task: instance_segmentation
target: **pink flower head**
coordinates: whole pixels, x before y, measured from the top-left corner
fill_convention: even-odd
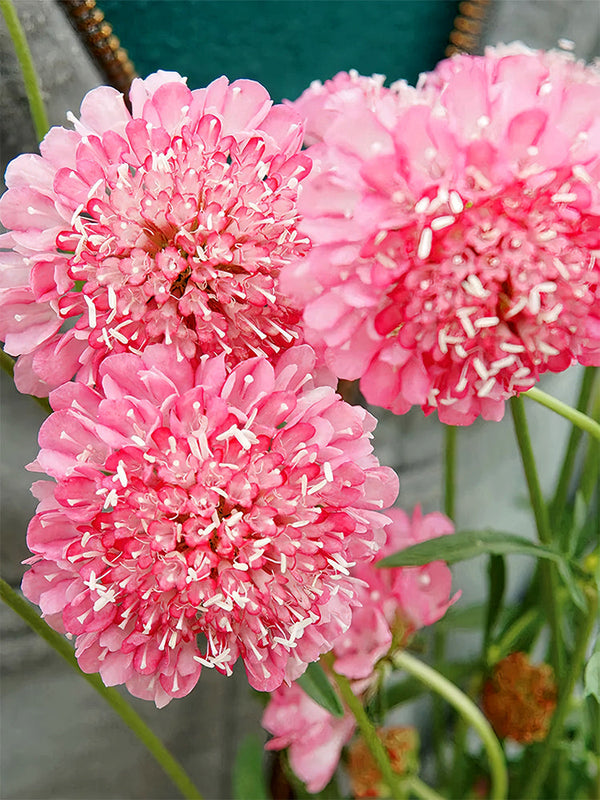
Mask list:
[[[298,236],[296,203],[299,185],[310,169],[310,159],[300,152],[303,131],[299,115],[291,107],[274,106],[263,86],[243,79],[230,84],[223,76],[204,89],[191,91],[177,73],[160,72],[132,83],[130,114],[121,95],[109,87],[96,88],[83,99],[80,119],[71,118],[76,130],[52,128],[40,145],[41,155],[21,155],[8,166],[6,181],[9,189],[0,202],[0,220],[10,230],[1,243],[10,250],[0,254],[0,334],[9,353],[20,356],[16,377],[20,390],[42,395],[76,374],[91,384],[103,358],[112,353],[139,352],[152,343],[174,343],[178,359],[225,353],[229,364],[257,355],[272,356],[299,339],[299,314],[281,294],[277,286],[280,267],[307,252],[308,240]],[[63,322],[77,318],[74,328],[64,331]]]
[[[392,645],[401,646],[416,630],[436,622],[459,597],[460,593],[450,597],[451,573],[444,561],[436,561],[419,567],[379,568],[373,563],[361,563],[352,569],[352,575],[362,581],[357,597],[360,604],[353,612],[350,628],[338,637],[334,646],[335,670],[354,680],[369,679],[372,675],[377,661],[386,655]],[[386,527],[386,542],[378,554],[378,559],[392,554],[406,547],[432,538],[454,533],[452,521],[439,511],[424,515],[417,505],[411,519],[403,510],[395,508],[386,512],[393,520]]]
[[[573,363],[600,364],[600,268],[595,255],[600,245],[600,79],[598,70],[558,53],[546,54],[518,46],[488,50],[483,57],[461,56],[442,62],[433,73],[424,76],[416,94],[404,93],[398,101],[393,124],[356,91],[352,103],[328,101],[326,123],[307,119],[308,130],[320,130],[322,139],[307,150],[316,166],[305,185],[299,208],[305,217],[301,228],[314,244],[306,259],[294,262],[283,271],[281,287],[303,306],[307,340],[324,352],[326,363],[341,377],[360,380],[366,400],[402,414],[416,403],[451,424],[468,424],[478,417],[501,419],[506,399],[530,388],[544,371],[562,371]]]
[[[28,529],[28,544],[35,556],[22,584],[26,596],[39,605],[51,626],[77,636],[76,653],[82,670],[100,673],[107,684],[125,683],[132,694],[163,704],[192,690],[204,665],[228,674],[239,656],[244,662],[251,686],[267,692],[300,675],[308,663],[332,647],[333,639],[349,626],[358,583],[348,572],[357,560],[371,559],[384,540],[383,526],[390,521],[380,510],[394,502],[398,488],[396,474],[378,463],[368,439],[376,421],[365,410],[345,404],[335,392],[333,376],[315,370],[315,355],[307,345],[287,349],[274,366],[265,358],[252,358],[227,371],[224,356],[202,358],[198,367],[176,360],[173,346],[154,345],[139,355],[119,353],[102,361],[97,390],[78,381],[65,384],[50,395],[55,411],[40,429],[40,453],[33,467],[50,475],[57,482],[40,481],[33,486],[41,504]]]
[[[378,568],[372,563],[361,563],[354,567],[351,574],[361,580],[356,597],[360,605],[353,610],[351,626],[338,636],[334,644],[335,670],[351,679],[354,693],[358,696],[373,682],[376,663],[388,653],[392,644],[401,645],[412,632],[439,619],[459,596],[450,597],[451,574],[445,562],[437,561],[421,567],[401,568]],[[336,718],[309,698],[298,685],[280,687],[272,694],[262,720],[263,727],[275,736],[265,747],[276,750],[289,747],[290,764],[296,775],[305,782],[310,793],[320,791],[331,779],[339,762],[343,746],[352,738],[355,726],[353,717],[348,710],[343,718]],[[384,557],[409,545],[454,532],[451,520],[439,512],[423,515],[417,506],[411,519],[401,509],[391,509],[387,513],[393,520],[385,527],[386,542],[377,556]]]
[[[329,127],[339,119],[340,115],[351,116],[353,109],[368,107],[382,122],[393,125],[399,104],[406,103],[418,96],[417,91],[402,81],[395,83],[392,88],[384,87],[385,76],[378,74],[368,77],[359,75],[355,69],[348,72],[341,72],[323,83],[317,80],[312,82],[309,88],[292,104],[306,121],[304,142],[307,146],[323,140]],[[361,132],[354,130],[353,135],[358,136]]]
[[[349,712],[342,717],[335,717],[309,697],[296,683],[290,686],[283,685],[272,694],[262,719],[262,726],[275,736],[264,745],[269,750],[280,750],[288,747],[289,760],[292,770],[306,785],[308,792],[315,793],[321,791],[331,780],[339,762],[343,748],[352,738],[355,727],[355,720]]]

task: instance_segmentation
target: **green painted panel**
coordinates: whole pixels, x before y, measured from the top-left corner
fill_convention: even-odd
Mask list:
[[[275,99],[296,98],[315,77],[324,80],[341,70],[356,69],[363,74],[384,73],[390,82],[402,77],[414,83],[420,71],[431,69],[443,55],[458,7],[456,0],[99,0],[99,5],[142,76],[160,68],[175,70],[188,77],[188,86],[196,88],[225,73],[230,79],[242,77],[256,79],[265,85]]]

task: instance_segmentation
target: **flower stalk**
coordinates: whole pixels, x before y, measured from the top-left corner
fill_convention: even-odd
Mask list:
[[[522,394],[526,396],[540,404],[562,416],[576,426],[593,436],[600,441],[600,423],[583,413],[565,403],[535,387],[533,387]]]
[[[456,709],[459,713],[478,733],[486,750],[490,766],[491,780],[491,789],[490,796],[491,800],[503,800],[507,797],[508,783],[507,769],[502,748],[490,725],[477,707],[458,687],[432,668],[404,651],[400,651],[394,655],[394,663],[399,669],[404,669],[442,697]]]
[[[571,430],[560,473],[551,505],[553,512],[560,515],[564,508],[567,498],[570,483],[579,444],[584,432],[581,427],[573,425]],[[591,367],[587,367],[584,371],[577,403],[577,411],[583,413],[587,410],[592,393],[597,371]]]
[[[26,601],[0,577],[0,598],[22,618],[36,634],[42,638],[85,680],[91,685],[122,719],[133,732],[179,789],[183,797],[189,800],[202,800],[202,795],[182,766],[124,698],[113,688],[105,686],[98,674],[87,674],[81,671],[78,665],[72,648],[65,638],[48,626],[46,622],[39,617],[31,605]]]
[[[37,138],[41,141],[47,132],[49,124],[38,81],[37,75],[29,47],[12,0],[0,0],[0,8],[13,43],[22,74],[31,114]]]
[[[587,596],[588,606],[588,611],[579,629],[579,635],[576,640],[573,653],[565,679],[559,686],[558,702],[551,721],[549,733],[544,742],[536,762],[527,764],[526,774],[530,776],[518,796],[533,800],[538,798],[549,770],[556,755],[556,749],[563,731],[565,719],[570,708],[573,691],[581,675],[585,660],[588,642],[597,620],[598,598],[596,590],[590,586],[586,586],[584,590]]]
[[[547,509],[540,485],[528,428],[523,399],[517,396],[512,398],[510,403],[516,435],[536,525],[539,541],[546,546],[552,546],[552,536]],[[554,565],[542,560],[539,565],[541,580],[542,601],[547,615],[551,631],[551,662],[559,682],[562,675],[562,651],[560,625],[557,603],[557,578]]]
[[[388,755],[373,725],[369,719],[361,702],[354,693],[348,679],[331,668],[330,673],[338,688],[343,700],[355,719],[362,735],[382,775],[383,779],[387,785],[394,800],[403,800],[406,796],[400,776],[396,774],[392,768]],[[324,659],[328,664],[332,659]]]

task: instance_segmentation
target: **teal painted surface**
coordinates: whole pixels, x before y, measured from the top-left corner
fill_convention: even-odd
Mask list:
[[[190,88],[202,87],[223,73],[231,79],[243,77],[257,80],[264,84],[275,100],[297,97],[315,77],[324,80],[341,70],[356,69],[362,74],[383,73],[392,81],[403,77],[413,83],[421,71],[431,69],[443,56],[458,5],[454,0],[99,0],[98,4],[136,66],[138,73],[144,76],[157,69],[171,69],[187,76]]]

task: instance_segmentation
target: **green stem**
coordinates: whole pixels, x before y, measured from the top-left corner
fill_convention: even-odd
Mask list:
[[[19,62],[33,122],[37,137],[41,141],[47,132],[49,127],[47,116],[30,50],[25,35],[14,6],[12,0],[0,0],[0,10],[4,17],[7,28],[11,37],[17,58]]]
[[[598,489],[598,474],[600,471],[600,442],[593,439],[589,441],[583,464],[579,488],[586,503],[590,503],[594,494]],[[595,397],[592,398],[592,416],[597,419],[600,419],[600,381],[596,386]]]
[[[586,655],[588,641],[596,622],[598,600],[596,592],[589,586],[585,589],[588,599],[588,614],[584,622],[579,628],[579,635],[576,640],[573,655],[564,681],[560,688],[557,705],[552,718],[548,735],[545,740],[539,754],[537,761],[527,763],[527,774],[529,778],[519,796],[531,800],[536,800],[542,788],[550,767],[556,756],[555,749],[563,732],[564,722],[570,707],[571,696],[578,680],[581,675]]]
[[[450,519],[454,520],[455,516],[455,484],[456,462],[456,434],[457,430],[455,426],[447,425],[444,427],[445,437],[445,451],[444,506],[445,513]]]
[[[355,718],[361,733],[374,759],[378,766],[384,780],[387,785],[394,800],[403,800],[405,794],[399,775],[393,770],[387,753],[374,727],[369,719],[361,702],[354,693],[348,679],[331,669],[331,676],[337,685],[343,700]],[[331,659],[323,659],[329,664]]]
[[[561,514],[567,499],[570,481],[575,463],[578,447],[584,430],[576,426],[572,426],[561,470],[551,505],[554,514]],[[580,412],[585,412],[588,406],[594,382],[595,374],[594,368],[586,367],[584,372],[576,408]]]
[[[398,667],[407,671],[429,687],[433,691],[437,693],[455,708],[478,733],[486,750],[490,766],[491,778],[491,789],[490,796],[491,800],[503,800],[507,797],[508,781],[506,765],[502,748],[490,725],[475,704],[456,686],[435,670],[412,656],[405,651],[400,651],[394,655],[394,662]]]
[[[437,777],[438,785],[442,785],[446,779],[446,762],[444,748],[447,737],[446,722],[444,718],[444,709],[442,699],[435,693],[432,698],[432,728],[433,748],[435,756]],[[433,655],[435,667],[439,670],[440,666],[444,659],[445,643],[445,633],[434,628],[433,633]]]
[[[190,800],[202,800],[202,796],[181,765],[129,704],[116,690],[105,686],[98,674],[87,674],[82,672],[78,665],[72,648],[65,638],[48,626],[46,622],[40,618],[34,608],[4,581],[0,577],[0,598],[18,614],[31,628],[57,651],[81,677],[85,679],[121,717],[168,775],[179,789],[182,795]]]
[[[15,361],[10,355],[6,354],[4,350],[0,348],[0,368],[14,380],[14,367]],[[30,397],[48,414],[52,413],[52,409],[47,398],[36,397],[32,395],[27,395]]]
[[[539,481],[522,398],[516,395],[510,401],[515,431],[534,515],[539,541],[546,546],[553,546],[552,537],[547,508],[545,504]],[[557,594],[558,590],[557,577],[554,565],[545,560],[539,562],[541,582],[541,596],[551,630],[551,648],[552,664],[559,682],[562,675],[562,651],[559,615],[557,605]]]
[[[417,797],[423,800],[444,800],[443,796],[441,795],[428,785],[416,776],[412,775],[405,778],[403,781],[404,786]]]
[[[444,509],[446,516],[453,520],[455,519],[456,454],[457,427],[450,425],[444,425]],[[444,743],[446,739],[446,728],[442,702],[438,695],[433,695],[432,700],[433,732],[433,747],[435,755],[438,784],[443,784],[446,778],[446,762],[444,752]],[[434,660],[435,667],[439,670],[445,654],[445,642],[446,636],[443,630],[434,629],[433,634]]]
[[[588,416],[535,387],[522,394],[525,396],[552,410],[567,419],[574,425],[580,428],[600,440],[600,423]]]

